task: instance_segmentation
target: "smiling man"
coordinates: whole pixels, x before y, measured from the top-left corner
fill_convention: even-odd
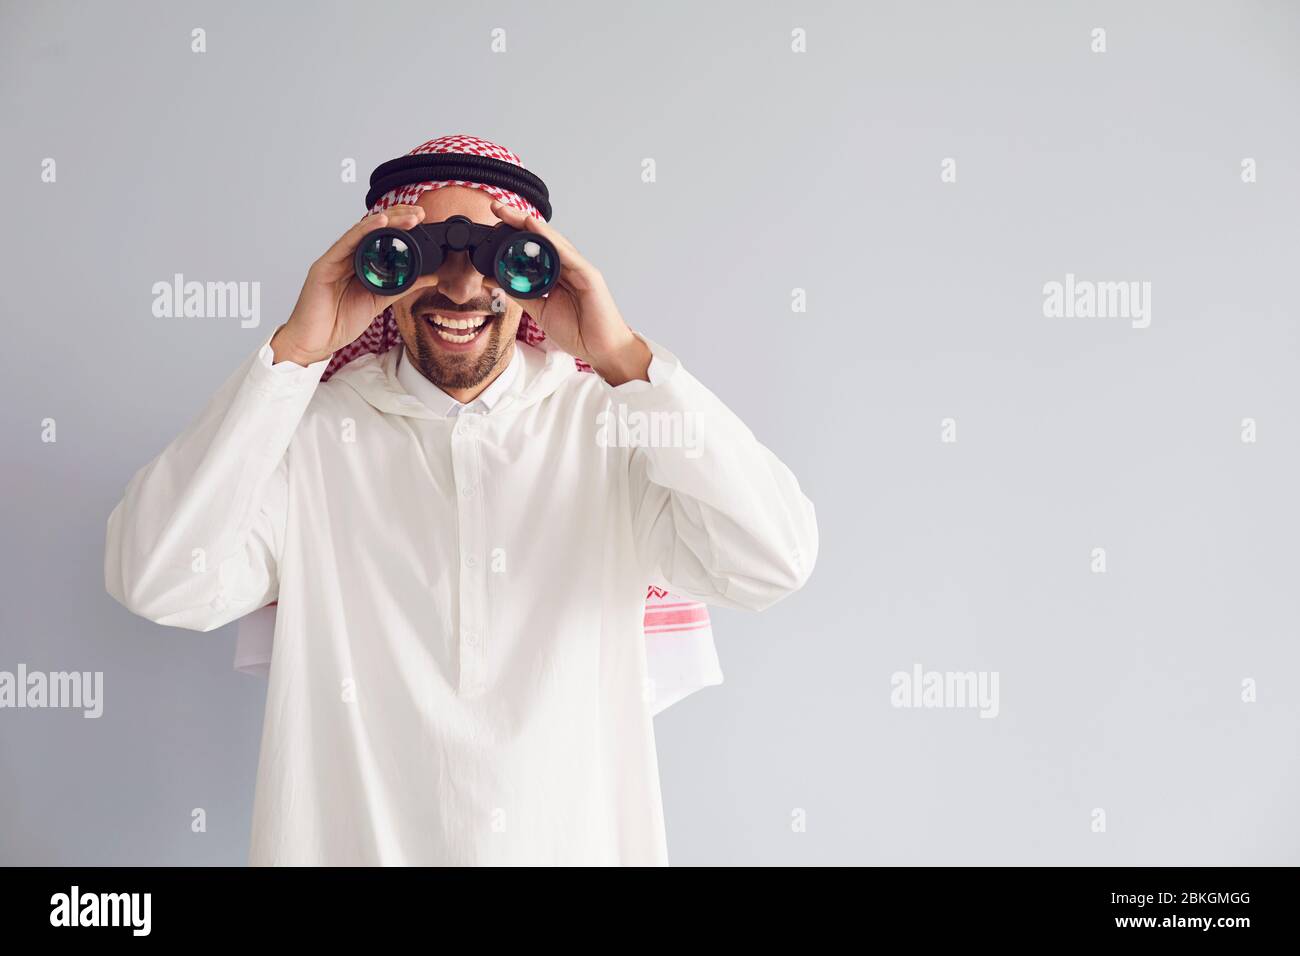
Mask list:
[[[666,864],[667,855],[652,723],[657,689],[648,669],[644,621],[647,588],[717,605],[759,611],[804,584],[819,550],[814,509],[787,468],[664,347],[628,327],[600,273],[514,187],[516,176],[488,171],[476,179],[423,179],[395,184],[310,269],[291,317],[236,370],[193,423],[133,479],[108,521],[105,574],[108,591],[129,610],[159,623],[207,632],[278,600],[249,862],[256,864]],[[458,215],[488,226],[503,222],[546,237],[560,254],[561,280],[544,299],[517,300],[457,251],[397,297],[375,296],[354,276],[353,255],[366,233],[385,225],[406,229]],[[663,442],[607,441],[606,419],[615,406],[621,415],[663,413],[697,422],[690,449]],[[410,153],[487,156],[523,168],[515,153],[473,136],[451,136],[424,143]]]

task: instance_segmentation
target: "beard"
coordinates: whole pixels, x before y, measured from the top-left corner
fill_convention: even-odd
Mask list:
[[[411,338],[405,340],[405,350],[408,357],[425,378],[441,389],[466,389],[476,387],[487,379],[498,366],[509,343],[502,344],[503,317],[498,315],[493,318],[489,329],[480,334],[487,338],[480,351],[470,354],[448,353],[431,344],[419,329],[424,320],[418,318]]]

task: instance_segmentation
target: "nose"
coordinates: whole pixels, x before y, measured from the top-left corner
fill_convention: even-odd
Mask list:
[[[474,268],[467,251],[449,251],[437,271],[438,287],[439,291],[458,304],[464,304],[484,297],[483,275]]]

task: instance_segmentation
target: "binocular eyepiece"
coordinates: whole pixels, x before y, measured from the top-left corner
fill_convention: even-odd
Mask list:
[[[551,290],[560,277],[560,259],[554,245],[545,237],[533,232],[517,229],[503,222],[492,226],[476,223],[458,214],[442,222],[416,225],[410,229],[383,227],[368,233],[357,247],[354,257],[354,272],[365,288],[379,295],[397,295],[407,290],[421,276],[436,272],[449,252],[466,251],[476,270],[497,282],[510,297],[522,299],[539,298]]]

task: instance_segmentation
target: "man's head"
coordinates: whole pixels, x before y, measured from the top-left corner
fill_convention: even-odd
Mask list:
[[[495,280],[482,275],[472,264],[467,252],[449,252],[435,275],[436,283],[395,301],[391,310],[404,344],[406,357],[427,379],[460,400],[469,401],[510,361],[524,306],[507,295]],[[450,185],[422,193],[417,203],[425,212],[424,223],[440,222],[459,214],[479,224],[494,225],[500,221],[489,209],[494,197],[479,189]]]
[[[547,339],[521,302],[505,295],[495,281],[480,275],[463,252],[450,254],[435,275],[420,278],[417,291],[388,303],[386,308],[354,342],[335,353],[320,380],[324,381],[354,360],[368,354],[382,354],[399,345],[421,373],[461,402],[471,401],[511,359],[514,338],[539,347]],[[419,205],[425,212],[423,223],[440,222],[458,213],[479,224],[496,225],[499,221],[489,206],[494,199],[537,218],[550,219],[549,197],[544,184],[527,172],[519,156],[503,146],[466,134],[449,134],[426,142],[408,152],[407,157],[435,156],[443,160],[454,156],[481,157],[504,164],[511,185],[501,185],[502,177],[485,175],[467,180],[439,176],[412,182],[399,175],[398,183],[380,192],[374,173],[366,200],[370,214],[399,205]],[[440,332],[429,323],[439,314],[459,325],[476,324],[478,316],[465,313],[492,313],[470,342],[456,341],[471,330],[465,327]],[[516,167],[525,178],[522,193],[517,191],[519,181],[509,167]],[[577,368],[589,372],[589,367],[575,358]],[[431,277],[437,285],[427,289]]]

